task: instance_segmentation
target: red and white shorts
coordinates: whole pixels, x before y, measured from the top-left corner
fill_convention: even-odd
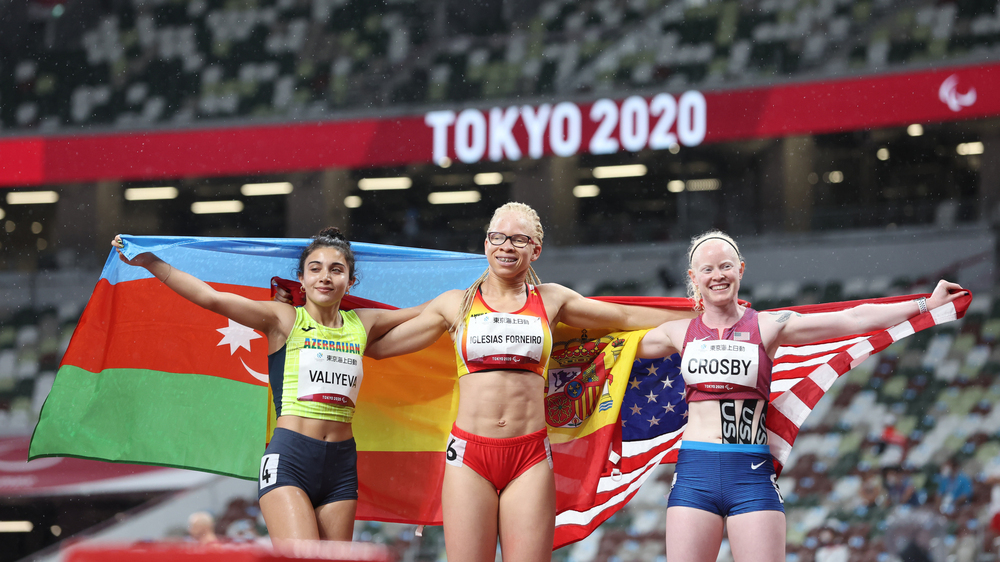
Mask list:
[[[489,438],[468,433],[453,425],[446,452],[446,463],[455,466],[467,466],[494,485],[499,494],[513,480],[535,465],[547,460],[550,470],[553,466],[550,446],[546,429],[522,436],[507,438]]]

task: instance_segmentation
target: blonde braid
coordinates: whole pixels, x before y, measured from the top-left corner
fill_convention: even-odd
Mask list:
[[[457,316],[449,328],[449,333],[455,333],[459,326],[463,323],[465,318],[469,313],[472,307],[476,293],[487,278],[489,274],[489,268],[465,291],[461,308]]]
[[[541,284],[540,279],[537,274],[529,264],[527,276],[528,276],[528,280],[532,285],[537,286]]]

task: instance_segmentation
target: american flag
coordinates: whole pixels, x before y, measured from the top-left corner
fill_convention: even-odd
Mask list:
[[[590,445],[587,459],[576,454],[578,462],[586,461],[591,478],[580,478],[579,482],[594,483],[597,493],[588,494],[581,490],[571,508],[565,508],[566,501],[559,501],[554,547],[558,548],[584,538],[623,507],[631,499],[658,464],[675,462],[687,414],[683,380],[679,373],[679,355],[655,360],[634,359],[634,344],[631,355],[623,351],[618,359],[632,363],[627,387],[613,407],[620,409],[619,424],[608,431],[599,446]],[[767,421],[768,441],[779,473],[790,452],[801,425],[823,395],[839,377],[871,355],[916,332],[960,318],[965,314],[972,297],[968,294],[951,303],[919,315],[888,329],[805,345],[779,347],[775,357]],[[913,300],[925,294],[783,308],[800,314],[841,310],[867,303],[888,303]],[[679,309],[691,305],[684,299],[626,299],[614,298],[614,302]],[[621,338],[638,340],[644,332],[618,334]],[[560,469],[556,464],[558,490]]]

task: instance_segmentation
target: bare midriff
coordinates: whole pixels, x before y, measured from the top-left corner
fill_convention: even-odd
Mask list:
[[[317,440],[332,442],[344,441],[353,438],[352,424],[328,420],[321,420],[291,415],[285,415],[278,418],[277,427],[287,429]]]
[[[460,397],[456,425],[464,431],[484,437],[497,438],[516,437],[529,434],[545,428],[544,405],[545,379],[530,371],[510,370],[492,370],[463,375],[459,380]]]

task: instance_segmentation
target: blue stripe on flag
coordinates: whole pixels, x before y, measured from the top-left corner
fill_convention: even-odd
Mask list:
[[[166,262],[207,282],[267,288],[273,275],[295,280],[299,255],[310,239],[177,237],[121,235],[125,243],[124,254],[130,258],[144,252],[153,252]],[[463,289],[471,285],[488,266],[483,255],[359,243],[351,243],[355,253],[358,283],[352,291],[353,295],[400,307],[413,306],[427,301],[450,289]],[[117,259],[108,259],[101,276],[112,284],[151,277],[145,269],[128,266]],[[111,256],[116,258],[113,248]]]

